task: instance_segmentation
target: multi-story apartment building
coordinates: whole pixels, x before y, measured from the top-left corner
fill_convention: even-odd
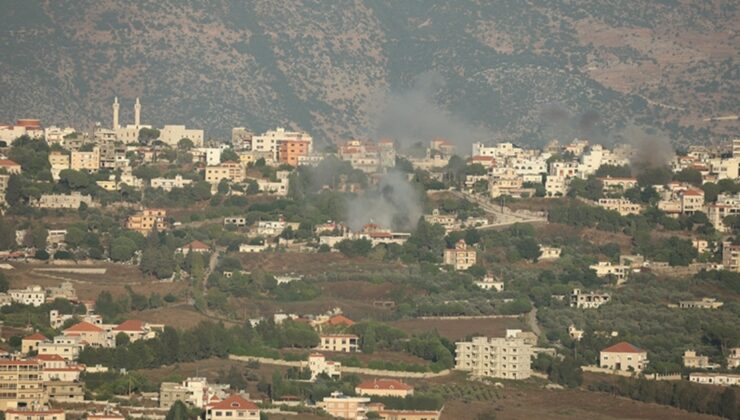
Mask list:
[[[531,366],[532,346],[527,338],[524,338],[519,330],[507,330],[505,337],[475,337],[470,341],[456,342],[456,354],[455,369],[469,371],[475,377],[491,377],[507,379],[525,379],[531,376]]]
[[[455,248],[449,249],[445,249],[444,254],[444,264],[453,266],[457,270],[465,270],[476,264],[477,252],[473,247],[469,247],[465,241],[461,239],[456,243]]]
[[[717,198],[717,202],[707,205],[707,215],[710,222],[719,232],[726,232],[730,229],[724,225],[724,219],[728,216],[736,215],[740,214],[740,194],[720,194]]]
[[[311,142],[306,140],[286,140],[278,143],[278,161],[292,166],[298,166],[300,156],[308,156],[311,152]]]
[[[279,127],[274,130],[270,130],[260,135],[252,137],[251,145],[252,151],[263,152],[270,152],[274,161],[278,161],[278,152],[281,142],[302,141],[308,142],[308,149],[310,152],[313,139],[307,133],[301,132],[294,132],[286,131],[283,127]]]
[[[740,245],[733,244],[728,241],[722,243],[722,264],[725,270],[736,272],[740,272]]]
[[[639,373],[646,367],[648,363],[647,352],[627,342],[621,342],[604,349],[600,351],[600,367],[605,368],[622,371],[631,371]]]
[[[97,171],[100,167],[100,151],[98,147],[94,147],[92,151],[72,151],[70,158],[70,169],[75,170],[86,170],[92,172]]]
[[[704,206],[704,194],[703,190],[699,189],[687,189],[679,194],[681,205],[681,212],[684,214],[693,214],[702,211]]]
[[[213,166],[207,166],[205,172],[205,180],[212,184],[218,184],[221,180],[225,179],[236,183],[244,181],[246,174],[244,166],[239,162],[234,162],[230,161],[228,162],[224,162],[219,165]]]
[[[606,293],[591,292],[587,293],[582,293],[580,289],[574,289],[570,297],[570,306],[582,309],[591,309],[596,308],[610,301],[610,294]]]
[[[51,166],[51,170],[53,179],[58,180],[59,178],[59,173],[63,170],[70,169],[70,155],[58,151],[54,151],[49,153],[49,161]]]
[[[320,342],[317,348],[318,350],[338,352],[359,352],[359,336],[352,334],[322,334],[320,337]]]
[[[740,367],[740,347],[735,347],[730,349],[729,354],[727,358],[727,365],[728,369],[733,369],[739,367]]]
[[[333,379],[341,378],[341,363],[334,361],[328,361],[322,353],[310,353],[308,361],[308,367],[311,372],[311,381],[315,380],[319,375],[324,374]]]
[[[79,192],[73,192],[69,194],[42,194],[39,199],[32,204],[36,207],[48,209],[72,209],[77,210],[83,203],[89,207],[92,207],[94,203],[92,197],[88,195],[84,195]]]
[[[161,231],[165,230],[169,227],[169,223],[167,219],[167,211],[164,209],[146,209],[129,217],[126,225],[127,229],[134,230],[145,235],[149,233],[152,229],[156,227],[157,231]]]
[[[36,360],[0,360],[0,411],[25,407],[38,406],[46,403],[46,398],[43,387],[42,376],[42,364]]]

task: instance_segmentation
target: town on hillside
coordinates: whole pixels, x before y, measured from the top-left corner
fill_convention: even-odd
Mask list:
[[[601,145],[583,138],[552,140],[542,149],[480,139],[467,144],[440,138],[409,144],[391,138],[348,140],[340,144],[319,144],[306,132],[278,128],[258,134],[237,126],[229,139],[210,139],[203,129],[145,124],[145,102],[135,98],[133,124],[120,124],[119,107],[129,101],[113,99],[111,122],[83,130],[46,126],[37,118],[0,126],[0,188],[3,215],[0,219],[0,408],[8,419],[241,419],[288,418],[403,419],[490,418],[497,410],[513,418],[526,415],[500,401],[529,399],[597,400],[601,410],[615,410],[615,395],[660,404],[653,415],[667,419],[686,411],[736,418],[740,376],[740,139],[714,146],[694,146],[661,154],[638,144]]]

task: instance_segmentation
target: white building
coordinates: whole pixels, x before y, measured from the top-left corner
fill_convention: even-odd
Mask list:
[[[141,104],[138,97],[136,100],[134,107],[134,125],[129,124],[123,127],[119,124],[119,105],[117,97],[116,97],[113,104],[113,131],[115,132],[116,138],[127,143],[138,142],[139,133],[142,128],[152,129],[152,125],[141,125]]]
[[[278,157],[278,149],[281,142],[288,141],[308,141],[310,150],[312,147],[312,137],[304,132],[296,132],[286,131],[283,127],[278,127],[274,130],[270,130],[260,135],[252,137],[252,150],[259,152],[271,152],[274,161],[277,161]]]
[[[174,179],[166,178],[152,178],[150,182],[151,187],[155,189],[157,188],[161,188],[165,191],[170,191],[174,188],[184,188],[185,186],[192,185],[193,181],[189,179],[184,179],[181,175],[177,175]]]
[[[570,306],[582,309],[592,309],[597,308],[610,300],[610,295],[607,293],[598,293],[596,292],[582,293],[580,289],[574,289],[572,293],[571,292]]]
[[[689,378],[690,381],[695,383],[716,385],[725,386],[735,386],[740,385],[740,374],[726,373],[715,373],[695,372],[691,372]]]
[[[600,351],[600,367],[621,371],[630,371],[640,373],[648,364],[647,352],[627,342],[621,342]]]
[[[12,289],[7,291],[10,296],[12,301],[16,303],[37,307],[45,303],[46,299],[46,292],[41,286],[35,285],[26,287],[25,289]]]
[[[475,337],[470,341],[456,342],[456,350],[455,369],[471,372],[473,377],[491,377],[507,379],[525,379],[531,376],[531,370],[532,344],[522,334],[520,330],[507,330],[505,337]]]
[[[160,129],[160,140],[171,147],[177,147],[179,141],[185,138],[190,140],[195,147],[200,147],[203,145],[204,135],[204,131],[199,129],[188,129],[183,125],[165,125],[161,131]]]

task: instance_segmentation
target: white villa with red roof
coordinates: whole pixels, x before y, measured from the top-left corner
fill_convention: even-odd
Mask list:
[[[62,334],[66,337],[79,337],[81,346],[89,345],[95,347],[115,347],[115,342],[107,331],[99,326],[83,321],[72,326],[64,330]]]
[[[218,420],[222,419],[237,420],[260,420],[260,409],[256,404],[240,396],[235,394],[223,400],[209,404],[206,409],[205,420]]]
[[[392,379],[374,379],[361,382],[356,386],[355,391],[358,395],[369,396],[381,396],[402,397],[402,398],[414,394],[414,387],[400,381]]]
[[[206,253],[210,251],[210,247],[203,242],[198,240],[195,240],[181,247],[176,249],[176,252],[186,256],[189,252],[202,253]]]
[[[601,350],[600,355],[600,367],[616,370],[640,372],[648,365],[647,351],[639,348],[627,342],[621,342]]]

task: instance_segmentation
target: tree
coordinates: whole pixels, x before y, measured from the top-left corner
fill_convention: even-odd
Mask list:
[[[336,245],[337,249],[344,254],[349,257],[362,256],[367,256],[372,248],[372,243],[370,240],[362,238],[364,239],[352,240],[347,239],[343,240]]]
[[[6,293],[9,288],[10,284],[4,273],[0,272],[0,293]]]
[[[0,250],[10,250],[16,247],[15,227],[10,220],[2,217],[0,217]]]
[[[110,252],[110,256],[113,260],[118,262],[130,260],[134,255],[137,249],[136,243],[131,239],[124,236],[120,236],[111,242]]]
[[[148,143],[154,140],[157,140],[160,136],[160,131],[156,129],[146,128],[140,128],[138,139],[140,143]]]
[[[177,145],[178,149],[185,150],[189,150],[193,148],[194,147],[194,143],[188,138],[183,138],[179,140]]]
[[[231,149],[224,149],[221,154],[221,162],[225,162],[230,161],[239,162],[240,159],[236,152]]]
[[[648,168],[643,170],[637,177],[639,186],[667,185],[671,181],[673,173],[669,167],[665,166],[664,167]]]
[[[702,174],[698,170],[691,168],[685,168],[679,172],[674,175],[674,180],[681,182],[689,183],[696,186],[701,186],[703,181]]]
[[[59,172],[59,186],[68,191],[84,190],[88,188],[94,183],[91,178],[86,172],[68,169],[66,169]]]
[[[65,240],[66,244],[73,248],[79,247],[82,243],[85,237],[85,231],[81,227],[77,226],[70,226],[67,230],[67,232],[65,236]]]
[[[736,400],[736,391],[732,387],[728,387],[721,393],[720,404],[720,415],[728,419],[738,419],[738,406]]]
[[[362,338],[362,347],[361,349],[364,353],[369,354],[373,353],[375,350],[376,344],[375,329],[371,326],[366,329],[364,336]]]
[[[35,224],[26,235],[26,245],[33,247],[37,249],[45,249],[47,245],[48,231],[44,226],[40,224]]]
[[[115,337],[115,343],[116,347],[123,347],[127,346],[130,342],[130,337],[124,332],[119,332]]]
[[[176,400],[174,404],[170,408],[166,415],[165,420],[189,420],[189,416],[188,409],[184,403],[180,400]]]
[[[520,239],[516,244],[516,248],[520,256],[523,258],[536,262],[541,255],[541,251],[538,242],[533,238],[529,237]]]

